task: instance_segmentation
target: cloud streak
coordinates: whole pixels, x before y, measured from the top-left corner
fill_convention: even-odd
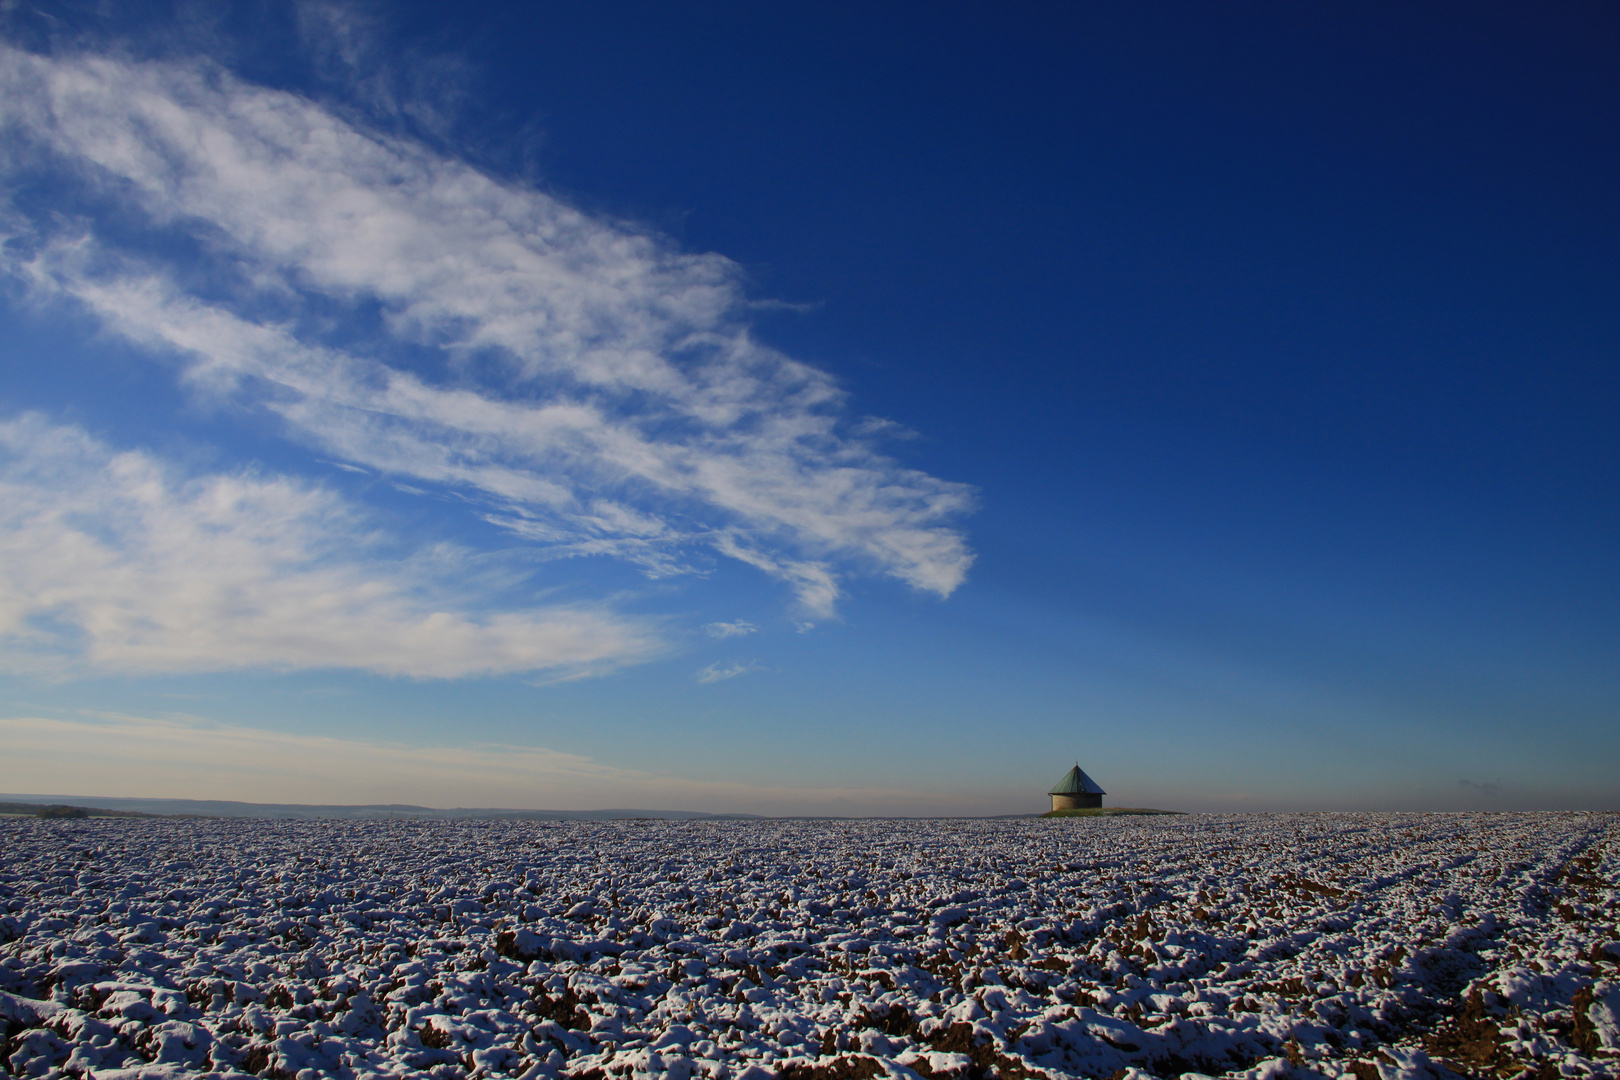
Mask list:
[[[695,677],[700,684],[711,684],[731,679],[759,669],[753,662],[728,661],[712,663],[699,671]]]
[[[589,757],[534,746],[502,744],[414,745],[379,740],[320,736],[219,723],[193,716],[146,717],[102,712],[67,716],[0,716],[0,789],[9,792],[90,793],[119,797],[179,797],[244,801],[355,804],[405,803],[441,807],[500,807],[524,809],[634,808],[781,814],[892,815],[961,812],[961,792],[943,794],[896,787],[775,786],[677,777],[605,765]]]
[[[353,668],[389,675],[446,677],[548,670],[558,675],[591,671],[649,657],[661,644],[650,623],[590,607],[469,607],[481,577],[485,592],[510,591],[512,579],[480,567],[471,553],[446,545],[400,553],[358,510],[329,492],[281,477],[242,473],[181,477],[145,452],[115,452],[79,429],[29,416],[0,425],[0,666],[31,672],[189,672],[247,668]]]
[[[738,620],[731,622],[715,622],[707,624],[704,629],[712,638],[721,639],[744,636],[757,632],[757,627],[746,620]]]
[[[46,56],[0,47],[0,114],[12,191],[7,266],[37,293],[79,303],[109,329],[177,361],[197,393],[275,412],[293,436],[339,460],[403,480],[455,489],[480,501],[483,517],[558,557],[606,556],[628,560],[655,577],[687,573],[702,550],[742,561],[785,583],[808,616],[832,616],[848,574],[876,572],[944,598],[962,583],[973,558],[956,523],[972,507],[971,489],[904,467],[879,449],[884,426],[847,417],[842,392],[828,376],[755,341],[738,268],[720,256],[684,253],[656,235],[581,213],[542,193],[497,180],[421,146],[358,128],[309,100],[244,83],[204,64],[143,63],[88,55]],[[28,183],[42,174],[73,195],[72,213]]]

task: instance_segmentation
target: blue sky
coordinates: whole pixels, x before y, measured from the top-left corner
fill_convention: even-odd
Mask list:
[[[0,788],[13,792],[576,808],[626,806],[785,813],[1006,813],[1040,808],[1046,787],[1077,758],[1119,804],[1201,809],[1620,807],[1616,393],[1620,15],[1612,5],[659,5],[307,5],[7,5],[0,58],[0,505]]]

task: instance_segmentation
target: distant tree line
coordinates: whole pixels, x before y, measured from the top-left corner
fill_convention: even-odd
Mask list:
[[[142,818],[157,816],[133,811],[124,811],[59,804],[42,804],[11,802],[0,802],[0,815],[33,816],[43,818],[66,819],[79,819],[91,817],[138,817]]]

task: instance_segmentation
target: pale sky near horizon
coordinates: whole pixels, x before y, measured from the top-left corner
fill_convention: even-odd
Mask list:
[[[1612,5],[967,5],[143,3],[0,6],[0,791],[261,801],[908,815],[1026,812],[1076,759],[1121,804],[1192,810],[1620,808],[1620,612],[1617,390],[1620,121],[1620,10]]]

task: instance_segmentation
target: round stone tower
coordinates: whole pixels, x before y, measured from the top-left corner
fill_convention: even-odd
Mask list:
[[[1049,793],[1052,801],[1051,810],[1089,808],[1101,808],[1102,798],[1106,793],[1077,764],[1063,776]]]

